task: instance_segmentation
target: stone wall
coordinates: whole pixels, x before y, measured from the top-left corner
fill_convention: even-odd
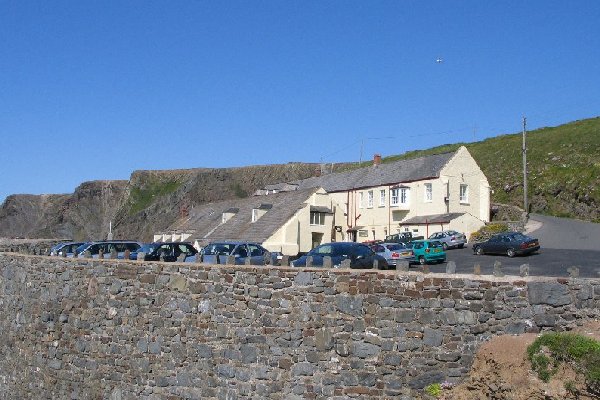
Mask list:
[[[51,247],[59,243],[71,241],[70,239],[18,239],[0,238],[0,252],[14,252],[26,254],[49,255]]]
[[[236,399],[247,398],[296,399],[391,398],[410,398],[428,383],[458,380],[467,373],[478,345],[492,336],[544,330],[566,330],[587,319],[600,317],[600,279],[576,279],[502,278],[388,271],[365,271],[172,264],[114,260],[80,260],[0,253],[0,398],[145,399]]]

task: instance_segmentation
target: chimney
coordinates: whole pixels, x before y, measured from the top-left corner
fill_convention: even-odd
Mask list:
[[[373,160],[373,166],[377,166],[381,164],[381,155],[379,154],[375,154]]]
[[[315,177],[320,177],[321,175],[321,166],[319,165],[315,167],[314,174]]]

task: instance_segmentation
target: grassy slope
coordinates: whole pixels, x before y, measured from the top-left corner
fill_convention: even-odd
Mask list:
[[[564,216],[600,222],[600,118],[593,118],[550,128],[543,128],[527,133],[529,184],[529,196],[531,200],[531,211],[557,216]],[[492,201],[498,203],[517,205],[522,207],[523,202],[522,173],[522,137],[521,133],[493,137],[477,143],[465,144],[488,178],[493,190]],[[452,144],[385,158],[383,162],[453,151],[463,144]]]

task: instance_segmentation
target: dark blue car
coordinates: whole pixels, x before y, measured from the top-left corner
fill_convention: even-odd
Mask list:
[[[306,266],[307,257],[312,256],[313,260],[313,266],[322,268],[324,257],[331,257],[332,265],[335,268],[340,268],[343,260],[350,260],[350,268],[361,269],[368,269],[373,268],[374,261],[378,259],[378,269],[388,269],[389,267],[385,258],[377,254],[370,248],[364,244],[352,242],[336,242],[319,245],[305,255],[292,262],[290,266],[297,267],[302,267]]]

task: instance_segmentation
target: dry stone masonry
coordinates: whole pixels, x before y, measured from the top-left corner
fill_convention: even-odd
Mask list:
[[[600,317],[600,279],[543,279],[528,277],[492,277],[393,271],[370,271],[166,263],[116,260],[71,259],[0,253],[0,398],[144,399],[282,399],[411,398],[423,387],[433,382],[458,381],[469,371],[476,348],[493,335],[568,329],[586,320]]]

